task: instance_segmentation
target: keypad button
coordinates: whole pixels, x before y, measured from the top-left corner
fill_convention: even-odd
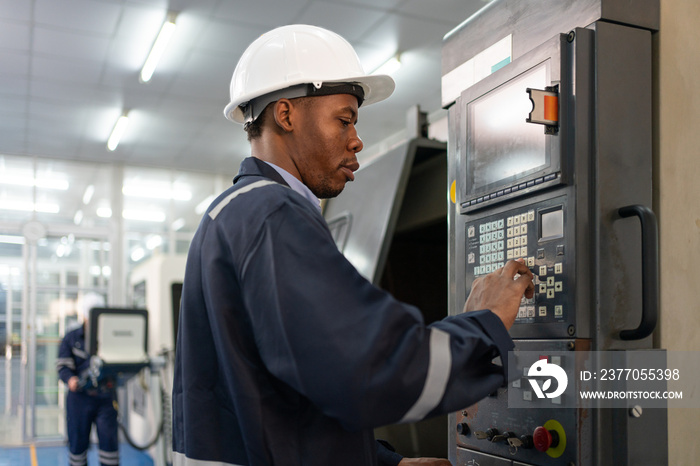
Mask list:
[[[527,222],[527,213],[522,213],[520,216],[520,223],[522,224]]]
[[[554,280],[555,280],[553,276],[549,276],[548,278],[547,276],[547,280],[546,282],[548,287],[554,286]]]
[[[556,292],[560,292],[563,291],[563,283],[561,282],[555,282],[554,287],[554,288]]]
[[[473,225],[468,227],[468,237],[470,238],[475,237],[475,228]]]
[[[545,317],[547,314],[547,310],[546,306],[539,306],[538,311],[538,315],[541,317]]]
[[[535,262],[535,258],[531,256],[527,258],[527,263],[528,267],[534,267]]]
[[[485,226],[486,225],[482,224],[480,225],[479,226],[479,231],[481,234],[485,233]]]
[[[497,222],[497,228],[502,229],[504,226],[504,221],[503,219],[499,219]]]
[[[521,228],[520,226],[517,226],[513,227],[513,235],[515,236],[519,236],[520,234]]]
[[[513,259],[513,251],[512,249],[508,249],[506,252],[506,259],[509,260]]]
[[[547,298],[550,299],[554,298],[555,294],[554,289],[552,288],[548,288],[547,291]]]
[[[539,275],[542,276],[546,276],[547,274],[547,266],[545,265],[541,265],[539,268]]]
[[[520,238],[521,237],[517,236],[513,238],[513,243],[512,243],[514,247],[519,247],[520,245]]]
[[[475,254],[473,253],[469,253],[468,256],[468,262],[469,264],[473,264],[475,261]]]
[[[527,247],[522,247],[522,244],[521,246],[521,250],[520,257],[527,257],[528,254]]]
[[[498,251],[503,251],[504,249],[504,241],[502,240],[500,241],[498,241],[497,246]]]
[[[527,237],[526,235],[522,235],[520,238],[520,242],[521,246],[527,245]]]
[[[563,271],[563,267],[562,263],[556,263],[554,267],[554,272],[557,274],[561,274]]]
[[[522,235],[526,235],[527,233],[527,224],[521,224],[520,229],[520,234]]]
[[[540,283],[539,286],[539,293],[542,294],[546,294],[547,290],[546,285],[545,283]]]
[[[561,305],[555,305],[554,310],[554,315],[557,316],[563,316],[563,306]]]
[[[513,225],[519,225],[521,220],[521,219],[520,215],[515,215],[513,218]]]
[[[545,249],[542,248],[537,250],[537,258],[540,259],[544,259],[545,257]]]
[[[527,317],[533,318],[534,316],[535,318],[535,306],[527,306]]]
[[[506,219],[506,224],[509,228],[510,227],[513,225],[513,217],[511,216]]]
[[[535,211],[533,210],[531,210],[527,212],[527,218],[528,222],[533,221],[534,221],[535,217]]]
[[[513,227],[507,229],[507,237],[509,238],[514,236],[514,231]]]

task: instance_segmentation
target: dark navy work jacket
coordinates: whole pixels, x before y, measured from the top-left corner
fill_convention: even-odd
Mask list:
[[[505,362],[513,343],[498,317],[487,310],[452,316],[426,327],[418,309],[398,301],[363,278],[339,251],[320,212],[307,199],[290,189],[274,169],[258,159],[245,159],[233,185],[213,202],[199,226],[189,250],[181,304],[173,395],[173,444],[175,465],[204,465],[208,460],[218,465],[377,465],[377,457],[372,428],[387,424],[412,421],[465,408],[504,384],[504,368],[491,362],[499,354]]]

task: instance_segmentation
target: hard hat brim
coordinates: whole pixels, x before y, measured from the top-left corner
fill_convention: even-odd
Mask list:
[[[344,78],[341,80],[330,80],[320,81],[325,83],[337,82],[358,83],[364,89],[365,95],[363,106],[370,105],[386,99],[392,94],[395,88],[395,81],[388,75],[367,75],[365,76]],[[241,105],[246,103],[256,98],[277,90],[275,87],[270,89],[256,92],[255,95],[249,95],[243,96],[235,102],[231,102],[224,108],[224,116],[231,121],[241,124],[246,120]],[[299,82],[290,83],[290,87],[297,84],[303,84],[315,81],[306,79]]]

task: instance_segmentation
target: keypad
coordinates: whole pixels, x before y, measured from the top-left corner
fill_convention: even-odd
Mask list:
[[[474,278],[491,273],[504,266],[508,260],[523,259],[534,275],[535,291],[533,298],[522,298],[515,323],[554,322],[564,320],[567,307],[564,267],[566,257],[563,240],[552,242],[539,242],[536,208],[526,208],[520,210],[487,217],[467,225],[467,286],[470,286]]]

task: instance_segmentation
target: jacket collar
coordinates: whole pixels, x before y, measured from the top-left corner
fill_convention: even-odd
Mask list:
[[[254,176],[267,178],[272,180],[287,187],[289,187],[288,183],[283,178],[276,170],[261,160],[254,157],[247,157],[242,162],[240,166],[239,173],[234,177],[233,182],[235,184],[245,177]]]

